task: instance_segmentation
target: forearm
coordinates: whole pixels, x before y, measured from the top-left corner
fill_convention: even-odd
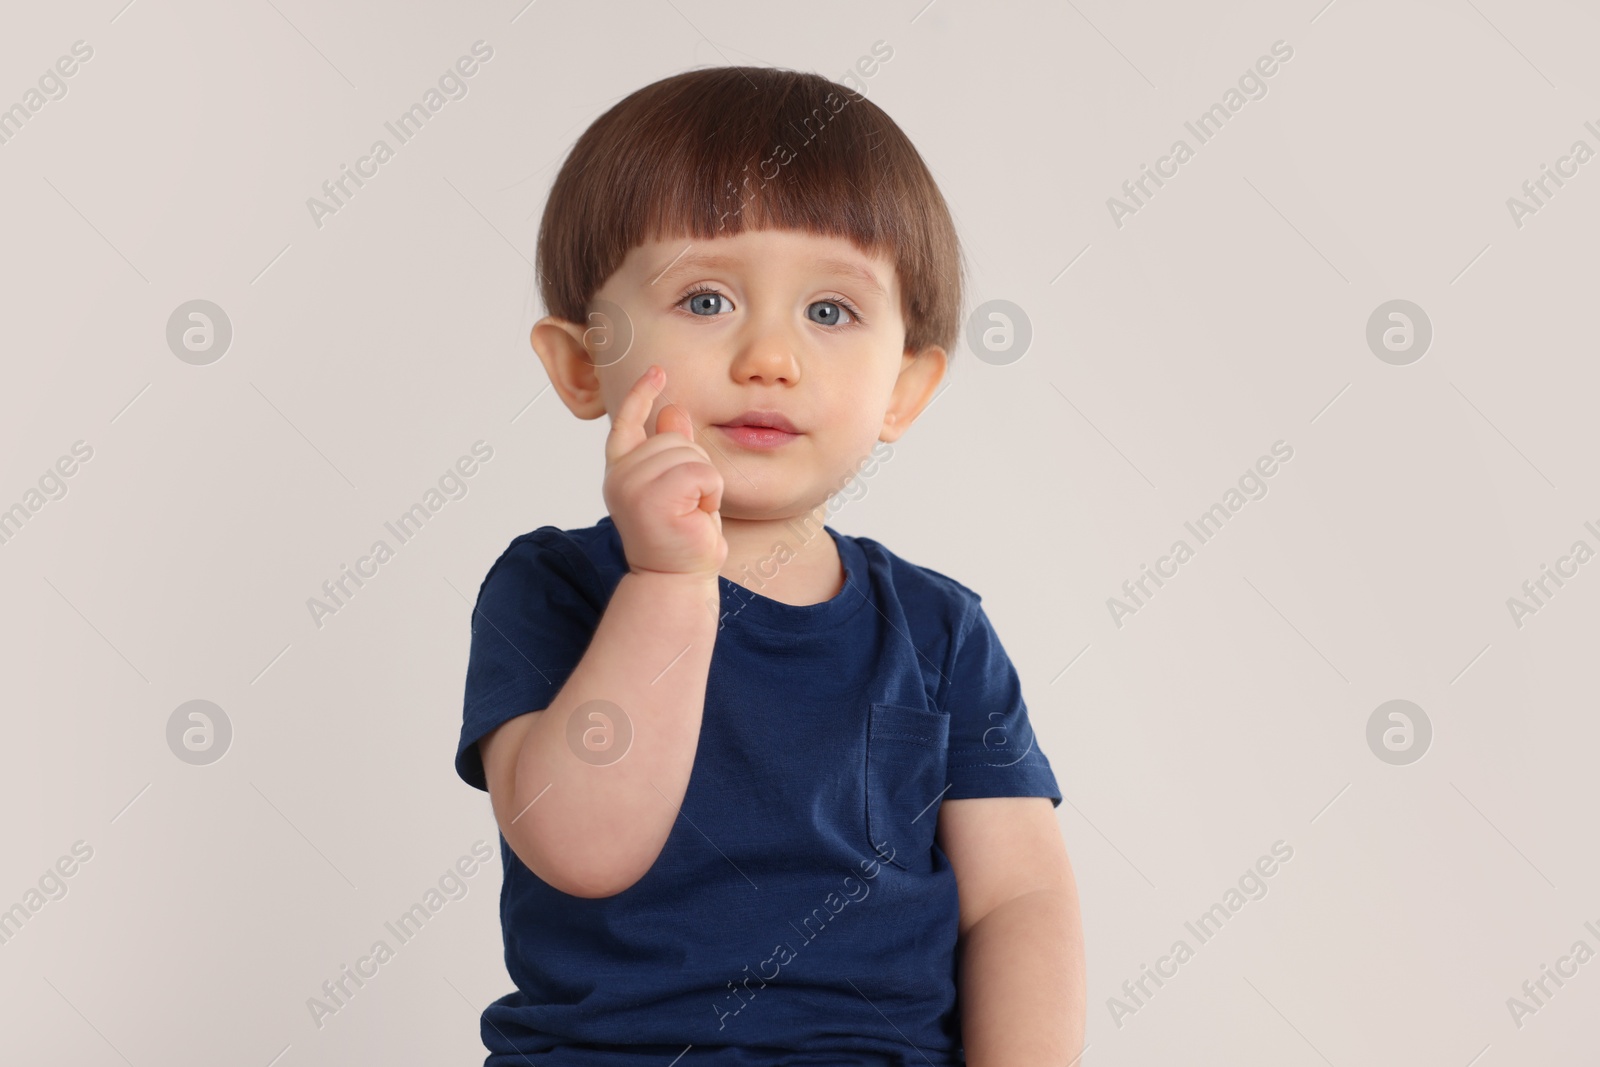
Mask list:
[[[1029,893],[1000,904],[973,925],[962,941],[959,992],[964,1051],[968,1067],[1071,1067],[1082,1052],[1086,1006],[1086,981],[1081,925],[1075,884],[1065,886]]]
[[[585,653],[549,706],[532,719],[517,756],[514,809],[502,822],[515,819],[508,839],[539,876],[565,889],[592,896],[621,892],[646,872],[665,844],[684,796],[697,749],[710,662],[717,632],[720,598],[716,574],[697,576],[629,572],[619,581]],[[610,713],[611,744],[618,744],[630,728],[632,736],[621,759],[601,748],[586,760],[581,736],[570,724],[575,713],[596,741],[605,741],[605,722],[588,718],[584,703],[604,700],[621,711]]]

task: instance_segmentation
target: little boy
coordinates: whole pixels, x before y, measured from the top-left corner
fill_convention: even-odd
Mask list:
[[[829,495],[885,455],[935,395],[960,328],[960,247],[945,203],[916,149],[881,108],[823,77],[771,68],[698,69],[651,84],[615,104],[577,140],[553,185],[538,240],[540,292],[549,311],[530,338],[559,397],[581,419],[610,416],[603,495],[609,514],[585,529],[539,528],[515,538],[489,570],[476,600],[456,772],[489,796],[501,832],[504,957],[517,988],[482,1013],[487,1067],[731,1065],[1068,1067],[1081,1052],[1085,986],[1076,889],[1053,810],[1061,794],[1029,723],[1017,673],[972,589],[822,523]]]

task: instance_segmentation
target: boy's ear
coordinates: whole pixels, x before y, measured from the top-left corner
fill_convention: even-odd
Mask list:
[[[530,334],[530,343],[541,361],[551,382],[564,404],[580,419],[591,420],[606,414],[598,378],[582,337],[587,327],[547,315],[535,324]]]
[[[920,414],[935,395],[946,371],[947,354],[943,348],[935,345],[915,353],[908,351],[903,355],[902,369],[893,389],[879,440],[891,443],[897,440]]]

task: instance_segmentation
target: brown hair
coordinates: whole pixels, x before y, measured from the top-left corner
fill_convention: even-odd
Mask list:
[[[816,74],[769,68],[725,66],[695,69],[659,80],[628,95],[593,122],[576,141],[556,177],[543,214],[537,245],[537,283],[548,313],[569,322],[584,323],[594,295],[636,245],[673,236],[706,239],[762,229],[789,229],[847,238],[867,255],[884,254],[897,269],[907,352],[938,344],[952,357],[959,336],[964,266],[948,206],[916,148],[888,115],[864,96]]]

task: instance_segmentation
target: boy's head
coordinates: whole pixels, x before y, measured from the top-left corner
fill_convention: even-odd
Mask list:
[[[617,103],[582,133],[557,176],[542,219],[537,251],[539,288],[549,314],[533,328],[532,343],[565,404],[582,419],[608,414],[651,362],[664,367],[668,379],[645,424],[649,433],[666,403],[683,410],[724,479],[723,516],[738,519],[779,519],[810,512],[857,470],[876,442],[896,440],[934,396],[959,332],[963,266],[955,230],[942,196],[915,148],[887,115],[864,97],[818,75],[751,66],[698,69],[654,82]],[[720,428],[748,411],[775,411],[788,418],[801,436],[775,449],[747,448]]]

